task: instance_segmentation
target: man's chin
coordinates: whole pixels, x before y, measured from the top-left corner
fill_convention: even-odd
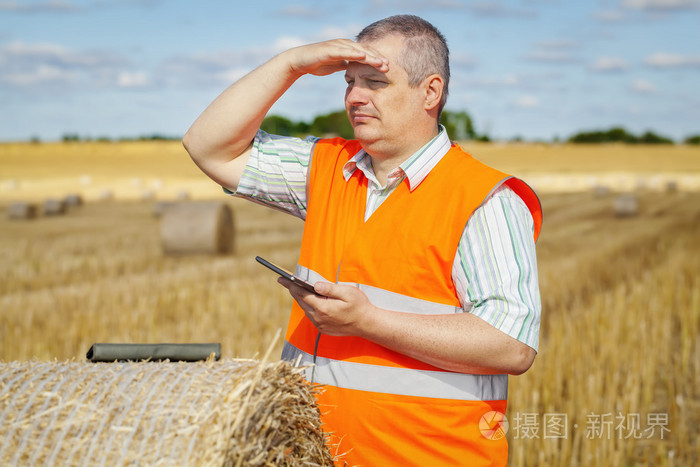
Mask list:
[[[364,146],[365,144],[369,144],[377,140],[378,138],[377,132],[368,127],[364,125],[356,125],[354,128],[354,133],[355,139],[359,141]]]

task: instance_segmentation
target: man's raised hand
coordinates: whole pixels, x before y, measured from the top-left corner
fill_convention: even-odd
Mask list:
[[[348,39],[335,39],[333,40],[305,45],[288,50],[290,68],[294,73],[299,75],[310,74],[318,76],[324,76],[346,69],[349,62],[358,62],[373,66],[383,73],[389,70],[388,60],[375,50]]]

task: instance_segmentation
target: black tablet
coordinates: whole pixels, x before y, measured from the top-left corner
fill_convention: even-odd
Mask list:
[[[296,276],[290,272],[273,263],[270,262],[259,256],[256,256],[256,260],[261,264],[265,266],[281,276],[291,281],[305,289],[315,294],[314,285]]]

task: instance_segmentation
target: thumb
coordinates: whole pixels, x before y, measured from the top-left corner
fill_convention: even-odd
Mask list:
[[[326,297],[338,299],[342,299],[344,295],[343,290],[344,286],[343,286],[329,282],[321,281],[316,282],[314,287],[316,292]]]

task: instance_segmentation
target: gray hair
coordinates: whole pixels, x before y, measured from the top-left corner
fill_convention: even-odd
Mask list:
[[[364,28],[356,37],[357,42],[378,40],[392,34],[398,34],[404,38],[404,46],[398,60],[400,66],[407,71],[410,87],[416,87],[426,78],[432,74],[437,74],[443,78],[444,84],[442,96],[438,110],[439,114],[444,107],[447,99],[450,74],[449,57],[449,50],[444,36],[429,22],[417,16],[411,15],[396,15],[375,22]]]

